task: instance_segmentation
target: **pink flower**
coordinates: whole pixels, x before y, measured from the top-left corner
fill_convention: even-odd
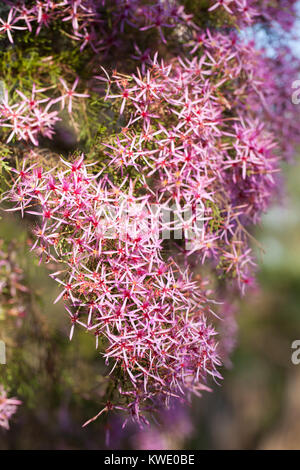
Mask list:
[[[9,428],[9,421],[16,412],[18,407],[22,402],[14,398],[9,398],[7,397],[7,393],[2,385],[1,387],[0,385],[0,427],[2,427],[8,430]]]
[[[72,101],[73,97],[75,97],[86,98],[90,96],[87,94],[76,93],[75,90],[78,84],[79,79],[77,76],[74,83],[71,88],[69,88],[65,81],[61,78],[60,77],[60,81],[66,91],[61,97],[52,102],[56,102],[61,101],[62,105],[62,109],[64,109],[65,104],[65,100],[67,97],[68,101],[68,112],[72,114]]]

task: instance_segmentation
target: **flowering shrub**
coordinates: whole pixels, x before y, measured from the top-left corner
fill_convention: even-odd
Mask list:
[[[108,403],[105,407],[126,409],[139,420],[139,409],[143,402],[157,394],[168,397],[179,392],[184,393],[186,388],[198,390],[207,388],[201,383],[207,373],[218,378],[216,347],[213,337],[215,332],[206,322],[206,314],[210,312],[209,302],[186,272],[182,272],[172,259],[164,262],[160,254],[159,228],[153,222],[151,209],[147,209],[149,195],[135,198],[132,185],[128,194],[105,179],[96,182],[95,176],[89,175],[81,157],[72,164],[66,163],[66,169],[59,172],[54,176],[49,172],[44,173],[40,168],[30,168],[22,171],[10,193],[10,198],[18,200],[15,208],[23,211],[32,206],[41,207],[41,212],[30,210],[25,212],[42,216],[42,225],[34,231],[37,239],[33,246],[47,260],[62,262],[67,265],[67,280],[58,279],[60,272],[51,275],[63,286],[57,301],[63,296],[70,316],[72,338],[75,324],[88,328],[105,346],[104,356],[107,362],[114,360],[113,369],[119,369],[119,393],[129,400],[129,406]]]
[[[111,379],[101,411],[86,424],[108,410],[123,410],[133,420],[146,423],[151,412],[168,405],[171,398],[185,399],[208,388],[208,378],[222,379],[218,367],[227,360],[235,338],[236,325],[230,304],[234,296],[254,285],[255,258],[252,252],[251,225],[258,223],[278,191],[280,162],[291,159],[298,141],[295,107],[291,105],[287,91],[298,71],[298,63],[292,63],[289,50],[270,58],[251,41],[242,40],[236,28],[255,24],[288,32],[292,27],[295,2],[243,0],[205,1],[115,1],[64,0],[14,3],[7,1],[7,17],[2,17],[0,31],[9,48],[18,48],[18,38],[25,34],[34,35],[47,51],[47,35],[56,30],[61,45],[67,40],[87,60],[83,69],[73,56],[65,67],[62,55],[44,57],[41,63],[50,68],[58,64],[51,83],[44,84],[44,71],[36,67],[38,78],[32,88],[23,80],[24,91],[16,87],[12,103],[6,88],[0,106],[1,126],[10,130],[6,141],[13,146],[18,165],[10,171],[15,176],[3,199],[14,204],[8,210],[37,218],[32,248],[44,262],[58,265],[58,271],[50,274],[62,287],[56,301],[63,300],[71,323],[70,340],[77,325],[95,336],[96,344],[108,365]],[[77,100],[86,102],[83,108],[89,136],[78,142],[75,154],[47,159],[49,142],[41,137],[55,140],[58,119],[69,120],[76,130],[81,117],[72,104]],[[76,93],[80,78],[88,91]],[[228,333],[217,340],[216,329]],[[58,113],[66,107],[68,112],[60,117]],[[65,71],[69,79],[59,75]]]

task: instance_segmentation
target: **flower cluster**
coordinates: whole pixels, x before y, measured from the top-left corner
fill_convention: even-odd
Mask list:
[[[277,0],[273,1],[265,0],[210,0],[211,5],[208,11],[213,11],[218,9],[222,9],[227,13],[234,16],[240,23],[248,25],[253,23],[257,17],[261,17],[268,22],[276,22],[286,30],[289,30],[294,22],[294,18],[296,11],[296,4],[297,0]]]
[[[26,96],[22,91],[16,89],[16,93],[21,100],[17,102],[11,103],[7,89],[4,90],[4,95],[0,104],[0,126],[10,130],[10,132],[6,142],[10,142],[15,136],[17,140],[22,140],[26,142],[30,142],[37,147],[39,134],[50,139],[53,137],[55,125],[60,119],[58,110],[55,107],[55,103],[61,102],[61,108],[64,109],[66,100],[68,101],[68,112],[72,114],[72,101],[74,97],[86,98],[90,95],[75,92],[79,80],[77,77],[72,87],[69,87],[62,78],[61,81],[64,91],[58,98],[52,99],[44,94],[47,90],[47,88],[38,89],[34,83],[30,96]]]
[[[35,29],[37,36],[43,28],[49,28],[54,21],[61,21],[68,26],[67,30],[73,39],[79,42],[81,52],[88,44],[96,52],[108,52],[110,47],[119,43],[118,34],[123,33],[126,26],[137,28],[141,31],[156,29],[162,41],[167,42],[163,31],[179,24],[186,24],[192,16],[186,14],[183,7],[176,0],[153,0],[145,3],[138,0],[103,0],[99,1],[89,0],[65,0],[57,2],[47,0],[32,2],[22,0],[17,3],[6,0],[7,4],[11,6],[7,19],[1,19],[0,33],[7,34],[9,40],[12,44],[14,30],[26,30],[31,31]],[[106,20],[108,13],[111,17],[111,27],[107,28]]]
[[[231,89],[224,87],[223,98],[223,104],[226,104],[228,112],[233,110],[243,116],[252,116],[264,123],[265,129],[272,133],[276,138],[276,153],[283,159],[290,160],[294,153],[296,145],[299,141],[299,135],[296,124],[298,115],[298,111],[293,104],[290,98],[290,94],[292,83],[298,76],[298,64],[288,47],[274,48],[274,57],[266,57],[265,50],[260,50],[255,47],[254,41],[246,41],[241,39],[235,30],[227,34],[220,32],[212,32],[208,30],[200,34],[194,30],[192,39],[186,44],[192,56],[196,54],[201,57],[205,54],[212,58],[211,64],[208,59],[204,65],[210,64],[210,76],[214,77],[216,72],[222,71],[226,83],[231,85]]]
[[[42,0],[31,2],[27,0],[20,0],[16,2],[5,0],[5,4],[9,7],[7,17],[0,18],[0,35],[7,36],[10,42],[14,43],[13,34],[19,30],[35,31],[36,36],[40,34],[41,30],[48,29],[58,20],[65,28],[65,32],[72,38],[80,44],[80,52],[89,45],[95,53],[107,55],[113,46],[117,48],[124,45],[123,35],[127,28],[144,33],[150,31],[156,31],[162,42],[167,43],[167,34],[170,29],[177,30],[191,28],[199,31],[198,27],[192,22],[192,15],[185,11],[185,7],[179,0],[152,0],[148,2],[137,0],[64,0],[56,2],[51,0]],[[289,31],[293,25],[296,8],[296,0],[276,0],[271,2],[267,0],[210,0],[209,12],[220,10],[228,14],[231,22],[234,17],[241,25],[248,25],[257,20],[270,24],[275,22],[281,26],[284,30]],[[199,9],[201,5],[199,0]]]
[[[70,339],[77,324],[94,334],[98,345],[98,339],[107,364],[113,363],[112,370],[118,370],[120,402],[108,405],[112,408],[128,410],[132,418],[140,420],[140,408],[150,409],[150,402],[156,406],[157,396],[168,401],[169,397],[185,394],[187,390],[196,392],[206,388],[206,376],[221,377],[215,368],[219,363],[214,339],[215,331],[206,321],[211,315],[211,303],[186,271],[182,271],[172,259],[164,261],[161,256],[161,233],[165,227],[154,215],[154,209],[150,207],[150,195],[135,197],[134,184],[130,180],[127,190],[118,187],[114,185],[105,177],[100,180],[88,173],[82,157],[73,163],[63,162],[64,168],[56,172],[45,172],[40,168],[33,165],[21,170],[12,189],[7,197],[16,201],[15,209],[39,216],[42,222],[34,231],[36,238],[33,248],[45,259],[64,263],[64,269],[51,275],[61,286],[61,292],[56,301],[63,297],[70,317],[71,328]]]
[[[9,428],[9,421],[16,412],[19,405],[21,405],[21,401],[20,401],[15,398],[9,398],[7,397],[7,393],[4,388],[4,387],[0,385],[0,427],[4,427],[3,428],[8,430]]]
[[[175,207],[175,222],[172,227],[175,232],[181,231],[184,238],[189,239],[189,244],[185,246],[185,255],[197,256],[199,263],[203,263],[208,259],[214,262],[227,276],[236,278],[242,291],[252,281],[251,268],[254,264],[251,254],[247,225],[258,221],[262,212],[266,210],[276,185],[274,175],[278,170],[278,156],[275,150],[275,135],[256,117],[241,107],[235,106],[235,114],[229,113],[238,93],[246,93],[249,101],[254,92],[244,79],[243,89],[239,89],[239,78],[247,64],[237,46],[236,53],[232,47],[230,58],[226,52],[226,42],[222,45],[223,37],[210,35],[200,60],[196,57],[184,60],[176,60],[167,65],[155,57],[147,72],[134,75],[129,79],[116,75],[109,79],[110,89],[107,94],[107,99],[119,99],[121,113],[126,112],[128,123],[122,134],[113,144],[106,144],[111,164],[122,173],[129,167],[144,175],[147,190],[158,202],[164,201]],[[215,40],[226,54],[219,53],[217,57],[209,44]],[[234,94],[223,85],[230,80],[235,85]],[[220,79],[214,77],[215,68],[222,72]],[[112,88],[116,88],[117,92],[112,94]]]
[[[286,51],[277,52],[275,60],[256,48],[254,42],[243,40],[232,25],[248,25],[255,21],[266,24],[277,11],[276,22],[284,28],[290,28],[288,17],[294,10],[295,2],[243,0],[230,0],[203,2],[210,20],[217,13],[226,29],[203,28],[193,22],[186,2],[159,0],[147,2],[136,0],[64,0],[11,3],[7,21],[2,20],[0,30],[12,42],[15,28],[35,29],[37,36],[55,20],[65,27],[64,34],[79,42],[81,52],[89,43],[94,53],[91,70],[108,63],[112,46],[130,59],[120,71],[107,72],[90,78],[89,85],[111,104],[112,114],[119,109],[120,119],[102,144],[98,163],[95,157],[98,147],[91,151],[96,170],[92,171],[83,155],[74,161],[57,160],[57,167],[43,166],[33,158],[24,159],[13,185],[4,197],[14,203],[13,211],[34,215],[39,219],[32,248],[39,254],[40,261],[60,263],[62,268],[51,276],[62,286],[57,301],[63,298],[70,320],[72,338],[76,325],[93,334],[115,382],[108,390],[106,404],[97,416],[112,409],[127,411],[131,419],[146,422],[147,412],[168,404],[171,398],[186,396],[207,389],[207,378],[219,379],[220,351],[225,359],[233,346],[236,329],[233,312],[228,305],[222,330],[226,339],[219,347],[215,338],[211,292],[202,276],[203,264],[217,285],[214,299],[219,295],[218,286],[225,297],[232,295],[232,284],[244,294],[247,286],[254,284],[255,261],[252,252],[250,226],[257,223],[278,190],[278,174],[281,161],[290,159],[299,140],[296,124],[297,110],[290,102],[287,89],[299,71]],[[9,104],[7,91],[0,106],[1,126],[11,128],[8,142],[13,136],[38,146],[38,133],[52,138],[55,122],[59,119],[57,103],[72,113],[74,97],[84,98],[89,95],[76,92],[78,78],[71,88],[61,76],[62,94],[57,98],[50,98],[34,86],[30,97],[17,90],[22,101]],[[133,73],[132,58],[139,62],[138,71]],[[151,31],[156,40],[149,41]]]

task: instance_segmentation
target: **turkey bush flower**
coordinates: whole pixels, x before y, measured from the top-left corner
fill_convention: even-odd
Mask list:
[[[287,32],[291,31],[296,2],[244,0],[211,0],[201,3],[201,16],[206,7],[208,22],[192,14],[198,2],[119,0],[74,0],[24,2],[5,1],[9,8],[8,20],[0,20],[3,41],[17,43],[22,28],[31,31],[40,39],[52,25],[56,25],[81,54],[90,57],[84,76],[90,71],[88,79],[82,78],[77,61],[72,74],[66,64],[54,90],[35,82],[29,90],[5,90],[0,103],[0,125],[5,131],[8,144],[18,143],[23,159],[11,172],[13,182],[2,199],[11,203],[8,210],[35,217],[32,248],[40,260],[51,267],[51,277],[59,284],[59,294],[55,301],[64,303],[71,341],[79,327],[94,337],[96,347],[106,363],[110,384],[98,415],[86,421],[85,426],[106,413],[116,410],[125,414],[124,424],[131,420],[144,425],[154,411],[168,408],[171,402],[189,402],[191,395],[208,390],[212,381],[220,383],[222,362],[229,363],[229,355],[235,343],[236,325],[231,299],[246,294],[255,284],[256,263],[250,227],[258,223],[278,192],[281,163],[292,159],[299,140],[297,108],[291,102],[287,91],[300,70],[288,48],[274,50],[275,59],[240,35],[238,30],[256,23]],[[55,163],[42,158],[39,136],[53,138],[57,123],[66,113],[58,113],[66,107],[72,119],[78,100],[87,99],[86,113],[93,113],[94,106],[102,103],[113,124],[102,123],[91,148],[79,156],[86,144],[74,155],[61,158],[56,154]],[[86,80],[89,93],[78,92],[79,80]],[[218,18],[218,29],[214,25],[214,17]]]

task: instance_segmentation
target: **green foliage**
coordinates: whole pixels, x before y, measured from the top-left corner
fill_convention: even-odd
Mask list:
[[[202,28],[210,27],[214,27],[219,28],[224,26],[237,27],[234,15],[231,15],[224,9],[219,8],[210,12],[207,10],[214,4],[209,0],[184,0],[183,2],[186,12],[193,15],[193,22]]]

